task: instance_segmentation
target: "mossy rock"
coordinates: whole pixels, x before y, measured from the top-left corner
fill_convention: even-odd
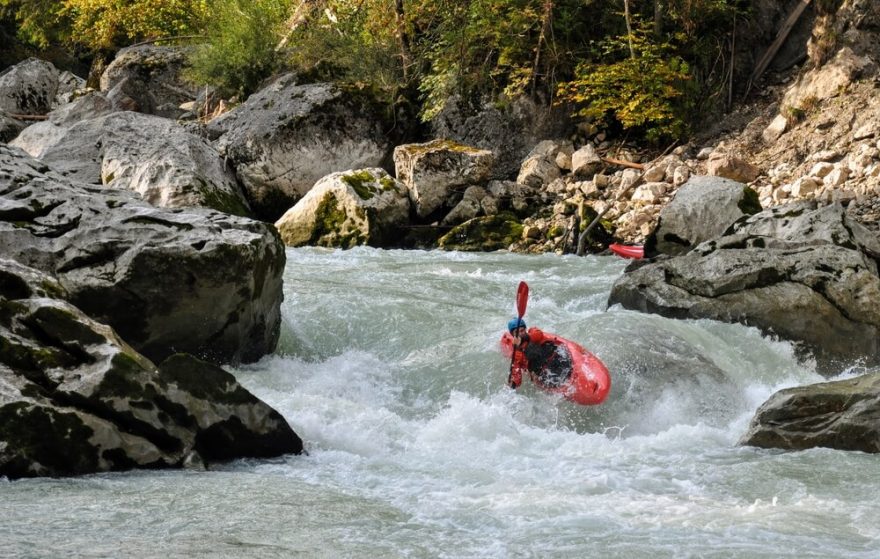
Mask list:
[[[439,247],[445,250],[483,252],[507,249],[512,244],[520,240],[523,233],[523,225],[515,215],[508,213],[503,213],[492,216],[478,217],[457,226],[439,240]]]

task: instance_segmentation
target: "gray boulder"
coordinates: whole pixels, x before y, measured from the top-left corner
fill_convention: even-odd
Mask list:
[[[682,254],[704,241],[715,238],[723,234],[733,223],[747,215],[752,215],[761,210],[756,192],[743,184],[732,180],[718,177],[696,176],[679,188],[671,202],[661,210],[658,225],[646,242],[646,249],[649,254],[656,253],[675,255]]]
[[[233,173],[213,147],[203,138],[189,132],[170,119],[130,112],[116,112],[77,122],[77,115],[113,110],[101,96],[84,98],[78,112],[74,106],[62,110],[69,111],[28,128],[10,144],[20,148],[74,180],[137,192],[146,201],[159,207],[179,207],[202,206],[237,215],[250,215],[250,209]]]
[[[33,58],[6,69],[0,74],[0,110],[13,114],[32,115],[44,115],[52,109],[58,91],[60,72],[51,63]]]
[[[179,48],[150,45],[142,45],[121,50],[102,74],[100,80],[100,91],[105,92],[115,91],[114,95],[119,97],[123,94],[133,101],[134,105],[130,109],[143,113],[156,115],[173,119],[180,117],[186,111],[180,108],[181,104],[195,100],[198,94],[198,88],[182,77],[187,63],[187,50]]]
[[[554,107],[538,104],[524,97],[520,97],[503,103],[488,100],[478,105],[472,105],[460,97],[454,96],[447,100],[439,114],[430,121],[432,137],[447,138],[463,144],[492,151],[495,155],[495,161],[490,178],[504,180],[513,179],[518,175],[522,162],[536,144],[547,138],[569,137],[574,130],[568,107]]]
[[[490,178],[494,162],[494,156],[490,151],[463,145],[453,141],[437,139],[424,144],[409,144],[398,146],[394,149],[394,160],[397,177],[407,188],[417,214],[421,217],[426,217],[443,208],[450,197],[457,191],[464,190],[469,186],[483,184]]]
[[[838,371],[846,364],[862,359],[880,363],[880,279],[876,262],[880,254],[880,241],[862,226],[852,221],[840,205],[817,208],[815,203],[804,202],[759,213],[734,225],[726,236],[702,243],[686,254],[631,266],[612,288],[608,303],[674,318],[706,318],[755,326],[764,331],[798,343],[801,350],[816,357],[821,371]]]
[[[61,298],[68,295],[62,285],[46,274],[9,260],[0,259],[0,416],[0,475],[9,478],[74,475],[115,470],[193,466],[240,457],[263,457],[302,452],[302,442],[281,415],[241,387],[234,377],[220,368],[182,354],[171,357],[158,367],[132,349],[109,327],[95,321]]]
[[[5,143],[11,141],[21,133],[26,127],[26,123],[10,116],[6,113],[0,110],[0,143]]]
[[[346,90],[332,84],[297,85],[295,75],[286,75],[252,96],[241,106],[209,122],[208,131],[222,154],[232,162],[254,211],[263,219],[275,221],[309,191],[318,180],[330,173],[362,168],[379,167],[392,148],[384,129],[384,120],[377,102],[366,93],[353,89]]]
[[[800,450],[817,447],[823,447],[872,453],[880,453],[880,373],[872,373],[855,378],[786,389],[776,393],[758,409],[747,432],[740,440],[740,444],[768,448],[780,448],[790,450]]]
[[[284,242],[289,246],[316,245],[330,247],[351,248],[358,245],[381,247],[399,240],[402,227],[408,223],[410,203],[405,186],[382,169],[374,168],[330,174],[323,178],[292,208],[285,213],[275,224]]]
[[[162,210],[136,199],[132,193],[74,182],[17,149],[0,145],[0,254],[56,276],[70,295],[69,301],[94,319],[112,326],[133,348],[157,362],[175,352],[186,352],[218,362],[253,361],[274,350],[279,334],[285,249],[273,226],[204,209]]]

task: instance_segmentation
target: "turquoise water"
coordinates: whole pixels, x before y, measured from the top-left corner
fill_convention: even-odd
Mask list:
[[[791,453],[736,446],[757,406],[779,388],[822,380],[809,364],[798,363],[789,344],[769,339],[748,328],[705,321],[675,321],[604,306],[611,286],[626,262],[610,257],[569,257],[403,251],[302,249],[288,251],[281,346],[276,354],[234,371],[242,383],[281,412],[306,442],[309,456],[229,463],[207,472],[138,472],[71,479],[0,482],[0,557],[501,557],[743,557],[880,557],[880,461],[877,456],[820,449]],[[498,351],[498,337],[514,310],[515,289],[520,279],[532,286],[526,321],[579,342],[600,357],[612,372],[612,391],[605,405],[581,408],[527,386],[515,393],[504,387],[508,364]]]

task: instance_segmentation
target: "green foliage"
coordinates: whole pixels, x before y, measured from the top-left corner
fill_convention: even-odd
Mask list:
[[[212,15],[208,23],[208,41],[196,49],[191,59],[190,77],[200,83],[208,83],[217,86],[222,94],[229,96],[237,94],[245,96],[256,90],[260,83],[277,68],[279,61],[275,48],[280,38],[280,28],[289,7],[289,0],[215,0]]]
[[[292,66],[305,75],[318,80],[334,79],[388,90],[403,85],[404,75],[397,37],[397,20],[388,0],[364,0],[357,2],[342,0],[327,0],[323,10],[311,12],[289,37],[288,61]]]
[[[69,27],[70,23],[63,15],[64,7],[63,3],[56,0],[0,0],[0,17],[14,19],[17,25],[17,34],[20,39],[29,44],[42,48],[46,48],[51,44],[63,41],[69,36]]]
[[[606,125],[618,123],[626,130],[642,130],[649,139],[656,140],[666,137],[676,137],[684,131],[685,121],[683,98],[686,84],[690,77],[688,64],[679,57],[670,54],[671,45],[655,42],[650,34],[643,29],[630,36],[612,38],[603,42],[603,63],[585,62],[576,68],[574,80],[560,84],[559,95],[561,100],[573,102],[579,107],[577,114],[592,120],[604,121]],[[630,45],[635,56],[630,55]]]
[[[82,44],[93,50],[118,48],[143,39],[175,36],[196,32],[201,28],[208,11],[208,0],[129,0],[125,1],[101,0],[63,0],[62,13],[72,20],[72,36],[75,42]]]
[[[94,51],[116,49],[144,39],[166,37],[199,32],[209,11],[209,0],[0,0],[0,6],[6,12],[13,13],[18,25],[18,36],[29,43],[44,48],[54,44],[65,44],[81,46]]]

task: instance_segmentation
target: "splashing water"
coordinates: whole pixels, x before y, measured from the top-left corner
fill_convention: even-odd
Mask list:
[[[242,383],[281,412],[306,442],[310,456],[232,462],[206,472],[138,472],[71,479],[0,482],[3,553],[13,557],[621,557],[880,557],[880,505],[872,497],[880,487],[880,461],[870,455],[821,449],[789,453],[736,446],[757,406],[779,388],[821,381],[810,365],[797,362],[790,344],[765,338],[753,329],[707,321],[675,321],[604,306],[610,289],[626,263],[618,259],[406,251],[297,249],[288,251],[281,343],[276,354],[234,372]],[[498,340],[514,308],[517,281],[526,280],[532,289],[525,321],[581,343],[605,362],[612,374],[612,392],[603,406],[580,407],[527,386],[515,393],[504,387],[509,364],[498,351]]]

